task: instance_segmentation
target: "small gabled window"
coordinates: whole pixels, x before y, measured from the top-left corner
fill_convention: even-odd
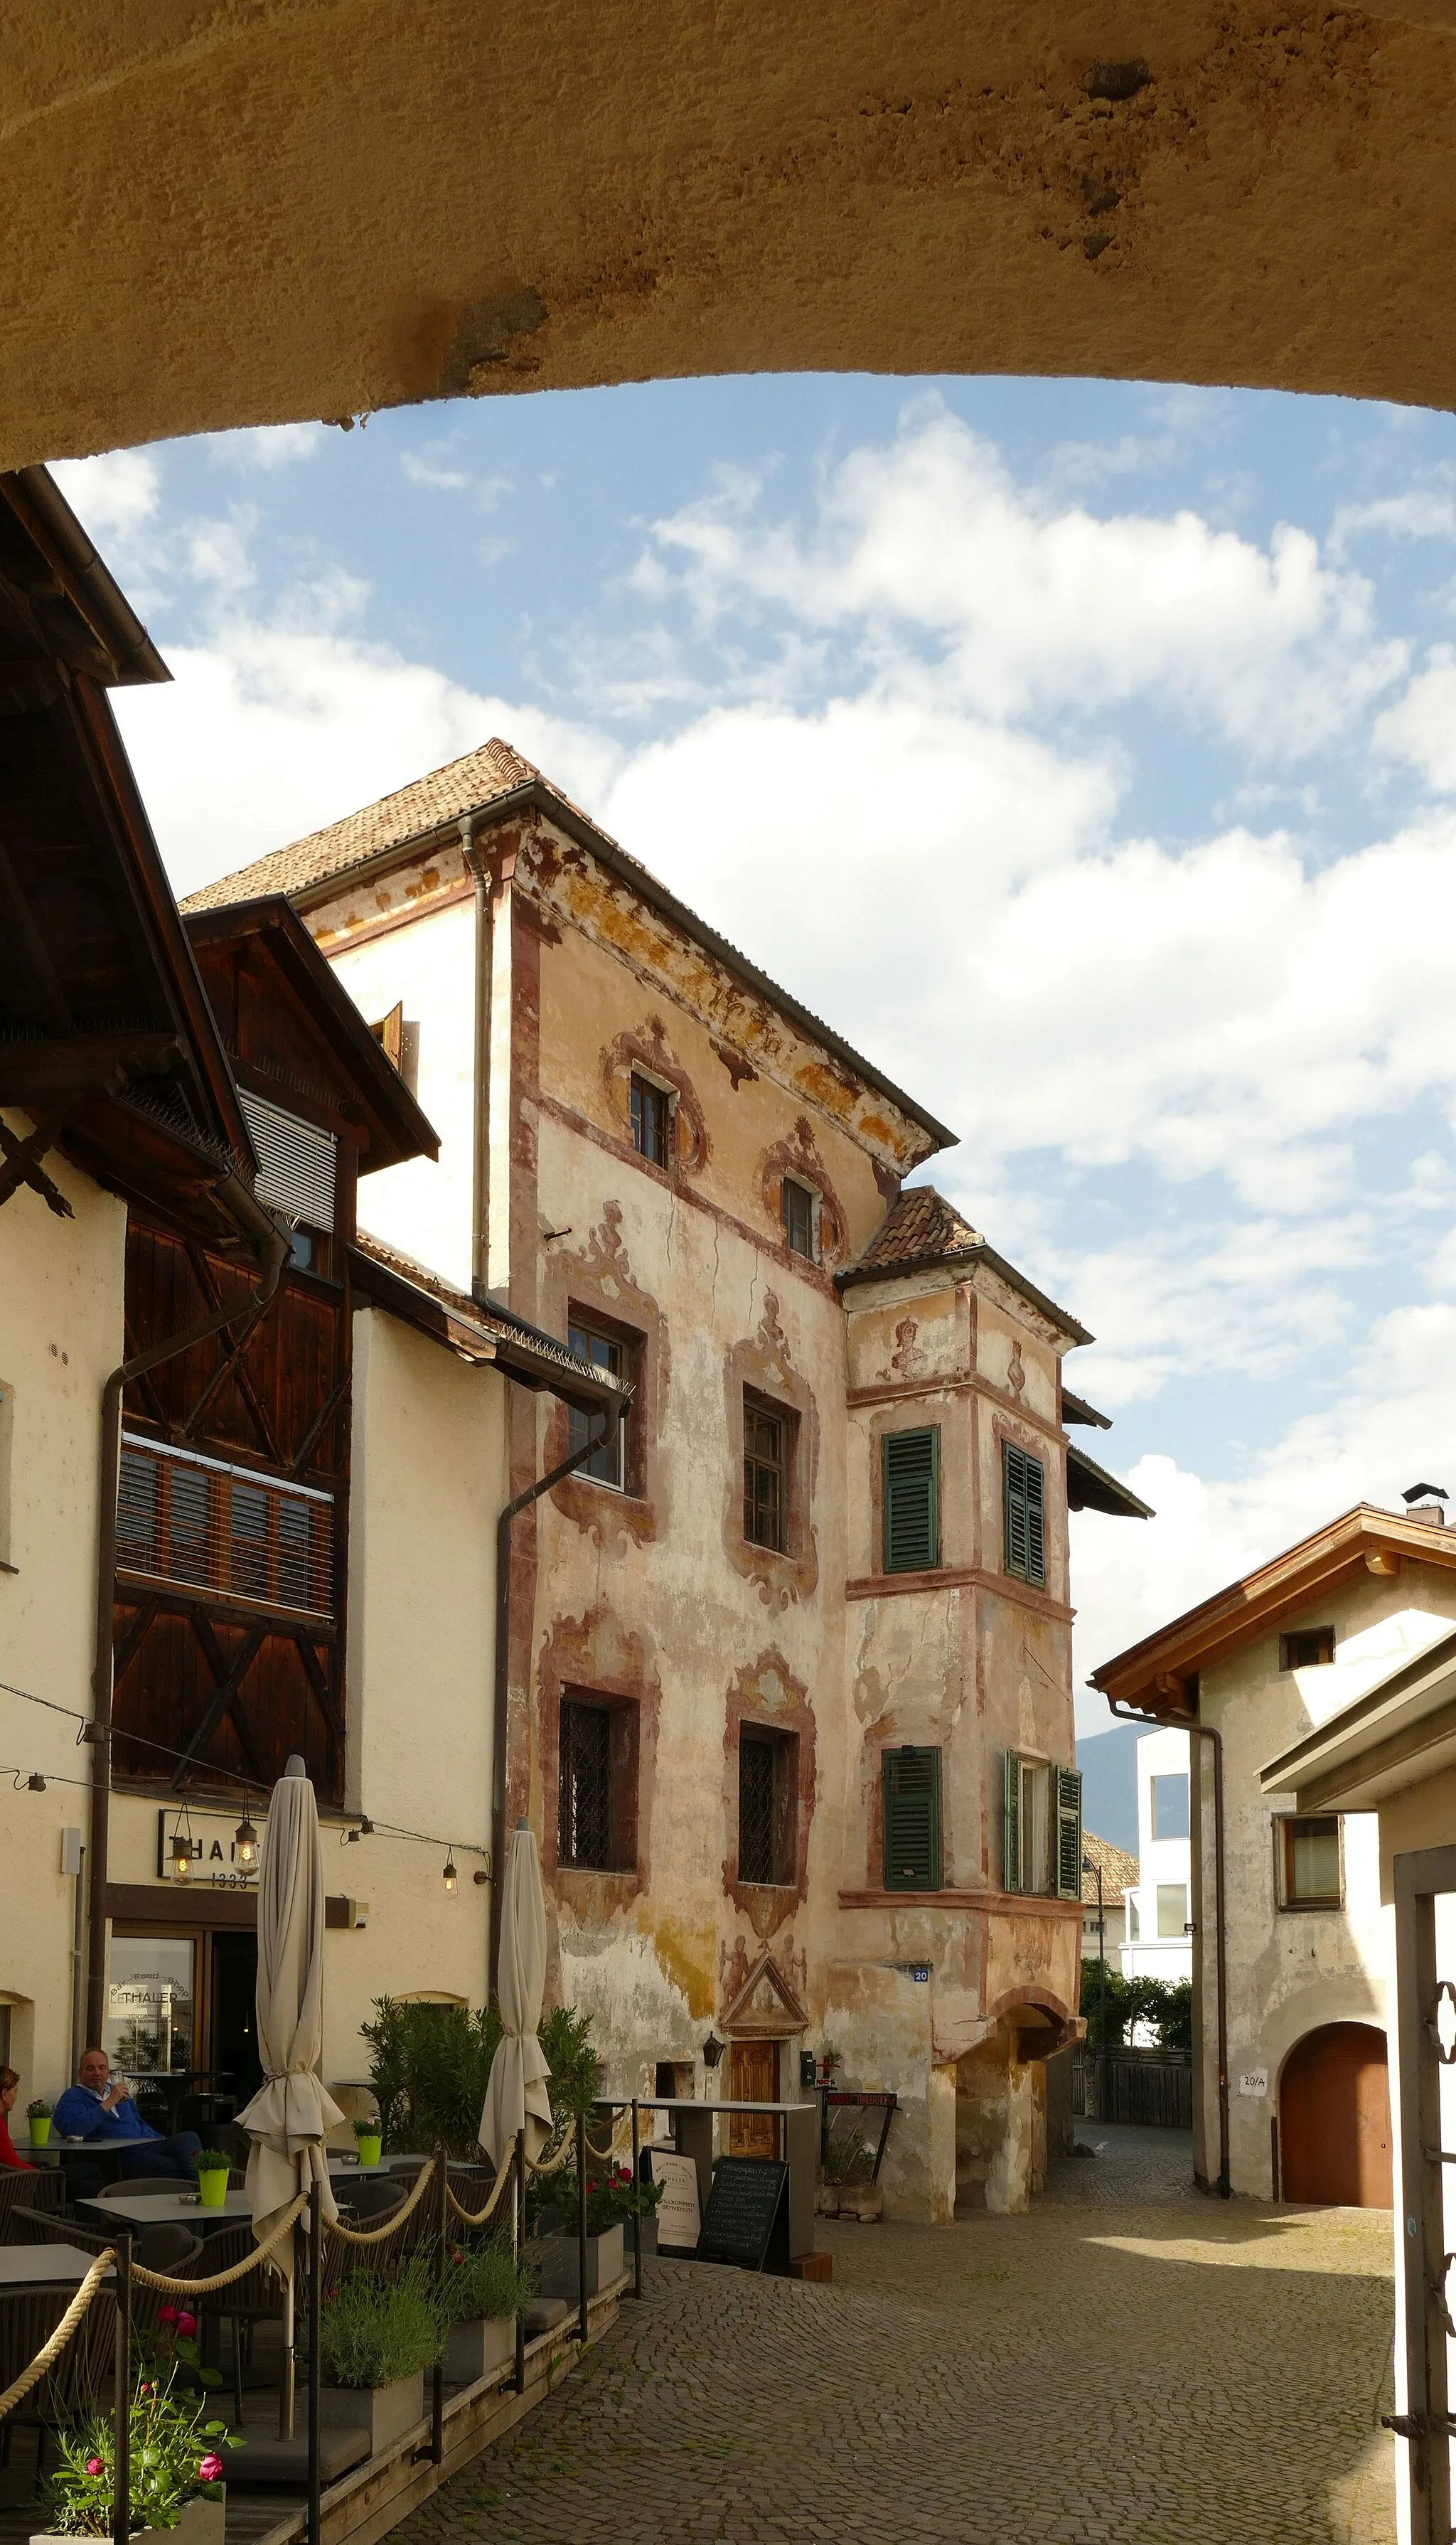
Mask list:
[[[887,1890],[936,1890],[940,1888],[940,1749],[908,1746],[882,1753],[884,1886]]]
[[[938,1508],[938,1432],[936,1428],[886,1434],[882,1439],[883,1568],[886,1574],[933,1569],[939,1564]]]
[[[1044,1472],[1041,1462],[1008,1440],[1004,1445],[1004,1558],[1006,1571],[1033,1586],[1046,1585],[1044,1504]]]
[[[1335,1631],[1333,1623],[1308,1629],[1281,1634],[1279,1640],[1279,1666],[1281,1673],[1334,1664],[1335,1648]]]
[[[786,1176],[781,1184],[781,1217],[786,1243],[791,1251],[810,1261],[815,1260],[814,1230],[814,1194],[809,1189]]]
[[[1004,1801],[1004,1887],[1007,1891],[1080,1899],[1082,1888],[1082,1777],[1079,1770],[1060,1768],[1008,1752],[1005,1759]]]
[[[671,1111],[671,1100],[666,1091],[634,1072],[630,1082],[632,1140],[635,1151],[649,1162],[664,1168],[668,1165]]]

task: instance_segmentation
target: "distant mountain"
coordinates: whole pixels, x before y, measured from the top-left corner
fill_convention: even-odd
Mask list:
[[[1136,1855],[1138,1848],[1136,1748],[1140,1727],[1118,1723],[1104,1732],[1078,1740],[1078,1763],[1083,1774],[1083,1826]]]

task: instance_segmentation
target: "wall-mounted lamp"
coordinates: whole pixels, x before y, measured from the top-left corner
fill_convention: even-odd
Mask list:
[[[445,1893],[453,1896],[457,1887],[457,1873],[452,1857],[447,1855],[443,1877]]]
[[[250,1870],[256,1865],[258,1858],[258,1833],[246,1813],[235,1832],[235,1845],[236,1860],[241,1869]]]
[[[491,1876],[486,1868],[482,1867],[476,1869],[473,1874],[472,1879],[475,1886],[482,1887],[488,1884]]]
[[[46,1778],[38,1771],[33,1771],[27,1780],[28,1790],[43,1793],[46,1789]]]
[[[190,1836],[179,1827],[174,1833],[170,1848],[170,1870],[173,1878],[181,1883],[189,1880],[192,1864],[192,1844]]]
[[[702,2047],[702,2056],[705,2067],[714,2071],[721,2062],[726,2045],[711,2030]]]

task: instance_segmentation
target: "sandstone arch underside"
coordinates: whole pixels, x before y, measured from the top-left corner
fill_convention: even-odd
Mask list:
[[[1456,402],[1456,336],[1445,318],[1456,248],[1456,0],[1361,9],[1137,0],[881,0],[881,5],[642,5],[642,0],[147,0],[146,7],[16,0],[0,33],[1,465],[228,425],[352,416],[405,401],[707,372],[799,369],[1091,373],[1334,391],[1440,406]]]

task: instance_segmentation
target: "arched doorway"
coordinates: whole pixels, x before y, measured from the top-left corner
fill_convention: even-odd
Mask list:
[[[1392,2199],[1392,2169],[1386,2034],[1373,2025],[1346,2021],[1318,2028],[1299,2040],[1286,2061],[1280,2087],[1280,2188],[1284,2199],[1318,2204],[1390,2207]]]

